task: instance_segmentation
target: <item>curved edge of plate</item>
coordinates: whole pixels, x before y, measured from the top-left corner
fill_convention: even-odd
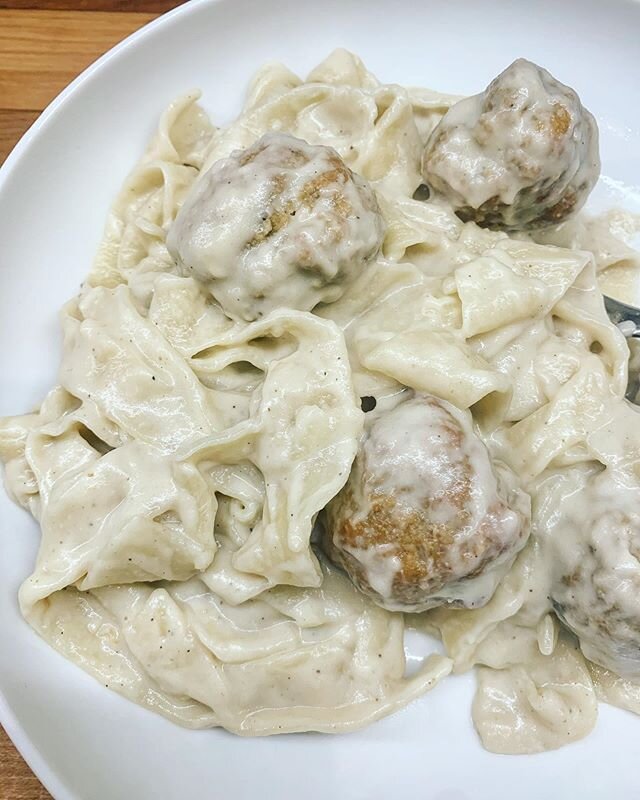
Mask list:
[[[110,49],[84,70],[51,101],[33,124],[18,141],[0,168],[0,191],[21,160],[28,155],[31,143],[45,131],[51,119],[63,111],[67,101],[75,92],[108,64],[142,40],[167,25],[171,24],[176,17],[189,15],[202,6],[216,4],[222,0],[188,0],[188,1],[153,20],[134,32]],[[0,688],[0,723],[16,748],[29,767],[51,795],[57,800],[82,800],[65,782],[50,766],[19,721],[4,694]]]
[[[172,22],[176,17],[189,15],[204,5],[214,5],[222,0],[186,0],[188,1],[150,21],[115,45],[87,67],[48,104],[28,130],[22,135],[0,167],[0,191],[20,160],[25,156],[31,143],[47,126],[51,118],[63,109],[67,101],[77,90],[114,59],[137,44],[139,40],[146,38]]]
[[[60,777],[50,767],[46,759],[32,741],[14,714],[2,691],[0,689],[0,722],[12,743],[29,767],[47,790],[56,800],[83,800],[79,796],[72,792]]]

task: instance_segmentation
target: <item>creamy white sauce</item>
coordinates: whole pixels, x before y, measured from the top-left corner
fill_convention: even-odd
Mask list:
[[[581,249],[592,253],[598,272],[598,283],[603,293],[628,304],[640,307],[640,257],[638,249],[640,230],[640,214],[632,213],[618,208],[595,216],[583,213],[554,229],[547,231],[537,231],[534,235],[537,241],[577,249]]]
[[[36,413],[0,421],[0,453],[10,494],[39,520],[43,535],[38,561],[20,593],[21,611],[45,640],[111,688],[185,726],[223,726],[239,734],[352,730],[395,710],[429,690],[448,673],[482,665],[473,719],[486,748],[501,752],[532,752],[561,746],[586,735],[595,723],[598,698],[638,711],[638,684],[586,660],[584,654],[628,676],[637,675],[636,506],[640,485],[639,413],[624,401],[629,353],[626,342],[605,316],[596,270],[636,270],[637,260],[616,226],[606,223],[536,232],[537,244],[462,222],[446,202],[416,202],[424,143],[456,99],[434,92],[381,85],[353,55],[339,50],[303,81],[280,65],[264,67],[254,81],[238,121],[215,131],[191,94],[170,105],[149,148],[115,200],[95,264],[81,296],[62,309],[64,344],[60,381]],[[493,477],[478,451],[470,450],[481,492],[511,491],[509,470],[532,498],[532,534],[511,567],[485,571],[464,587],[451,583],[451,597],[485,603],[482,608],[439,608],[411,617],[411,624],[438,633],[448,656],[432,655],[413,676],[404,678],[403,617],[377,606],[340,574],[318,560],[309,542],[316,516],[346,483],[361,437],[410,392],[435,395],[452,404],[466,432],[473,426],[497,466]],[[565,169],[553,192],[575,189],[577,206],[593,177],[596,162],[590,118],[567,87],[521,65],[493,85],[498,93],[523,82],[521,126],[511,139],[502,117],[486,108],[489,137],[482,144],[472,136],[482,100],[470,99],[450,113],[458,123],[442,179],[480,205],[496,194],[507,203],[502,221],[534,223],[545,206],[525,192],[550,168]],[[287,224],[268,237],[260,224],[307,185],[308,171],[326,174],[328,152],[316,145],[333,146],[355,176],[341,187],[357,218],[335,219],[331,180],[300,228]],[[552,114],[554,98],[566,107],[576,137],[555,150],[546,128],[533,137],[533,178],[500,162],[498,147],[516,148],[535,129],[535,113]],[[293,147],[276,134],[274,159],[242,172],[237,154],[274,130],[308,140],[306,166],[287,174],[277,201],[263,189],[282,172],[280,158]],[[418,457],[392,461],[386,488],[400,486],[406,503],[420,502]],[[397,571],[396,559],[354,549],[377,592],[386,597]],[[485,187],[452,170],[458,144],[488,169]],[[561,603],[581,639],[582,653],[553,616],[550,597]],[[301,268],[297,231],[314,245],[314,277]],[[410,411],[387,439],[420,423]],[[317,222],[319,217],[342,232],[336,246]],[[375,411],[361,414],[359,395],[378,401]],[[578,564],[573,599],[561,587]],[[453,511],[445,500],[433,512],[442,521]],[[483,499],[473,496],[471,516],[483,514]],[[415,454],[410,434],[399,436],[407,454]],[[218,184],[222,170],[233,173],[232,184]],[[384,225],[371,203],[374,191]]]

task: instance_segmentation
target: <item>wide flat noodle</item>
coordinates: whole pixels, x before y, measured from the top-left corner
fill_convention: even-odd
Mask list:
[[[267,577],[273,583],[291,583],[302,586],[319,585],[321,576],[315,558],[309,548],[309,540],[316,515],[345,483],[355,454],[363,416],[356,408],[350,381],[347,352],[339,332],[332,324],[298,312],[275,312],[268,317],[224,338],[201,355],[201,361],[222,366],[231,361],[261,362],[265,355],[251,341],[271,336],[277,337],[292,336],[298,341],[295,351],[274,363],[266,373],[259,407],[249,420],[201,442],[182,455],[198,462],[205,471],[207,462],[236,463],[249,460],[261,471],[265,483],[265,503],[263,519],[234,558],[234,565],[243,571]]]
[[[197,104],[200,92],[192,92],[173,102],[162,116],[157,133],[142,160],[126,181],[108,216],[104,235],[89,277],[90,285],[111,287],[127,280],[132,272],[163,271],[171,268],[172,262],[164,244],[164,236],[180,205],[202,166],[205,150],[214,132],[206,114]]]
[[[640,715],[640,685],[636,682],[624,679],[612,672],[592,662],[587,662],[598,700],[631,712]]]
[[[626,489],[640,488],[638,414],[624,400],[629,352],[625,341],[606,316],[595,271],[637,269],[629,219],[615,216],[590,224],[582,220],[520,240],[462,222],[444,202],[416,200],[424,141],[456,98],[428,90],[381,84],[353,53],[335,51],[303,80],[280,64],[268,64],[254,77],[240,118],[223,128],[214,128],[192,92],[170,104],[149,147],[115,200],[92,271],[78,298],[63,309],[64,348],[58,383],[36,413],[0,421],[0,452],[9,493],[41,522],[42,540],[35,570],[22,586],[19,602],[29,623],[60,652],[122,695],[189,727],[221,726],[247,736],[308,730],[335,732],[358,728],[420,696],[451,671],[481,667],[472,716],[485,748],[498,752],[538,752],[583,737],[595,725],[597,698],[638,712],[638,687],[587,661],[551,615],[548,537],[555,531],[549,480],[570,498],[573,482],[607,468],[624,477]],[[412,625],[440,636],[448,656],[431,655],[411,678],[405,676],[402,617],[374,606],[337,571],[318,559],[311,541],[316,516],[346,481],[364,424],[358,396],[375,396],[381,408],[392,407],[408,390],[433,393],[470,411],[492,455],[514,468],[533,501],[533,535],[486,607],[472,610],[441,608],[410,619]],[[164,239],[189,191],[210,165],[270,131],[282,131],[335,148],[350,168],[372,183],[387,229],[381,252],[336,302],[305,313],[282,309],[251,324],[231,321],[198,281],[178,274]]]
[[[392,711],[428,690],[451,670],[448,659],[436,655],[427,660],[422,669],[410,679],[403,678],[402,619],[367,603],[344,577],[327,571],[322,589],[302,591],[283,587],[235,607],[225,605],[198,580],[156,587],[137,583],[81,593],[71,588],[53,594],[47,603],[38,604],[29,618],[32,625],[57,648],[111,688],[189,728],[219,725],[242,735],[259,735],[310,730],[334,732],[356,729]]]
[[[552,655],[544,655],[532,647],[525,662],[517,665],[501,667],[499,662],[493,661],[491,668],[481,667],[478,674],[478,689],[473,706],[474,721],[484,747],[491,752],[514,754],[534,753],[558,748],[587,735],[594,727],[597,717],[597,701],[585,661],[579,651],[560,640]]]
[[[598,284],[605,294],[632,305],[640,306],[640,255],[637,250],[638,238],[640,231],[640,215],[631,213],[622,209],[614,209],[595,216],[583,213],[552,230],[535,232],[536,241],[555,244],[568,248],[585,250],[593,254],[598,273]]]

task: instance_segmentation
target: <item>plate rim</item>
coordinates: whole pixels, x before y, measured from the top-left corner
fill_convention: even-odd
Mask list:
[[[187,0],[187,1],[149,21],[109,49],[80,73],[53,98],[26,132],[22,135],[0,167],[0,194],[4,190],[19,163],[28,156],[31,143],[44,133],[50,122],[55,116],[63,111],[68,100],[89,80],[113,60],[158,29],[172,23],[176,17],[189,15],[201,6],[219,4],[224,0]],[[3,690],[0,685],[0,722],[8,737],[30,769],[55,800],[84,800],[71,789],[42,754],[16,716]]]
[[[192,13],[197,7],[218,4],[224,0],[186,0],[186,1],[150,20],[118,42],[85,68],[48,103],[31,126],[24,133],[16,143],[0,167],[0,193],[19,160],[23,158],[33,139],[35,139],[48,124],[50,119],[62,108],[68,99],[84,83],[113,59],[158,28],[162,27],[176,17]],[[640,2],[640,0],[632,0],[632,2]]]
[[[50,125],[59,115],[64,113],[69,100],[89,81],[111,63],[140,42],[165,26],[170,26],[177,18],[190,16],[203,7],[221,5],[230,0],[188,0],[180,5],[151,20],[116,44],[86,68],[49,103],[29,129],[18,141],[0,168],[0,194],[5,191],[19,165],[30,155],[30,148],[39,138],[47,133]],[[55,763],[46,758],[16,716],[3,690],[0,685],[0,721],[10,739],[31,770],[56,800],[87,800],[76,793],[58,773]],[[640,0],[617,0],[620,6],[640,6]],[[605,6],[607,0],[599,0]]]

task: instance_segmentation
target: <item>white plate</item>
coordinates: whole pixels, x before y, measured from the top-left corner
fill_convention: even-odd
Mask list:
[[[54,380],[61,346],[55,311],[75,290],[90,264],[110,201],[153,130],[159,113],[173,97],[194,86],[203,87],[205,105],[219,123],[237,112],[247,79],[263,61],[277,57],[303,73],[339,44],[357,52],[381,79],[463,93],[476,91],[514,58],[523,55],[543,64],[564,81],[578,88],[584,101],[600,120],[603,171],[614,181],[640,185],[640,108],[636,78],[640,73],[640,4],[621,0],[502,0],[320,0],[316,3],[285,0],[191,2],[139,32],[94,65],[60,96],[20,143],[0,173],[0,414],[17,413],[36,405]],[[525,757],[499,757],[482,751],[469,720],[473,677],[451,679],[408,708],[360,733],[336,737],[312,735],[246,740],[218,730],[187,732],[109,692],[41,642],[18,615],[16,589],[33,564],[38,541],[38,526],[0,494],[0,719],[28,761],[58,800],[229,798],[240,800],[266,793],[289,799],[415,797],[442,800],[567,797],[635,796],[640,719],[603,705],[596,731],[586,739],[557,752]]]

